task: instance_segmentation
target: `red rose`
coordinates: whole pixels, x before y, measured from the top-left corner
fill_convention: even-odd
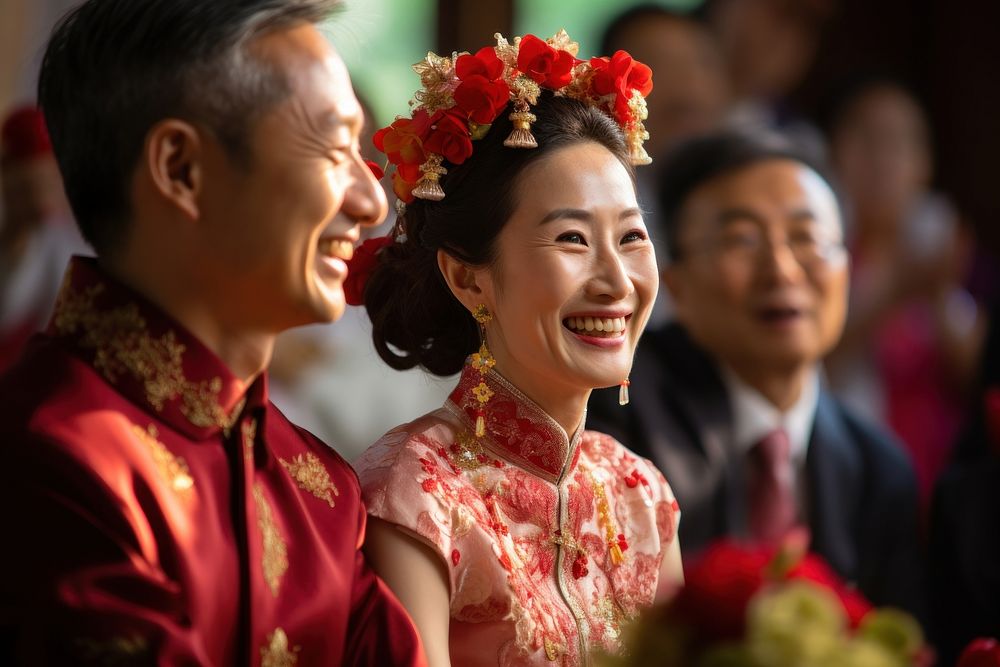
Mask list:
[[[699,629],[707,640],[735,639],[742,636],[744,631],[746,610],[751,598],[764,584],[764,570],[773,555],[771,550],[744,546],[730,540],[720,540],[709,546],[696,561],[685,565],[685,583],[678,596],[676,606],[679,622]]]
[[[461,164],[472,154],[473,148],[467,120],[461,115],[453,111],[436,113],[432,120],[430,133],[424,143],[424,149],[428,152],[437,153],[453,164]]]
[[[1000,667],[1000,644],[995,639],[985,638],[978,638],[970,643],[961,654],[956,667]]]
[[[614,95],[614,112],[618,122],[625,123],[631,120],[631,112],[627,106],[635,89],[645,98],[652,89],[652,73],[650,68],[644,64],[635,60],[625,51],[619,50],[612,57],[592,58],[589,65],[596,71],[591,83],[594,94],[599,97]]]
[[[474,55],[466,54],[459,57],[455,66],[456,75],[459,79],[464,81],[473,76],[481,76],[490,81],[494,81],[502,76],[504,69],[504,64],[497,55],[493,47],[484,47]]]
[[[521,40],[519,44],[517,65],[518,69],[539,84],[553,90],[558,90],[569,84],[571,80],[571,72],[577,61],[569,52],[555,49],[544,41],[533,35],[526,35]]]
[[[626,51],[619,50],[610,59],[606,57],[592,58],[590,62],[591,66],[596,72],[592,83],[595,93],[600,96],[616,93],[622,93],[636,89],[645,97],[652,91],[652,73],[650,68],[642,63],[633,59]]]
[[[422,140],[429,128],[430,118],[426,111],[421,109],[414,113],[413,118],[398,118],[389,126],[378,130],[373,137],[373,142],[376,148],[387,156],[390,162],[398,166],[405,165],[415,165],[419,167],[426,159],[425,152],[422,146]]]
[[[504,64],[497,55],[493,47],[484,47],[474,55],[467,54],[459,57],[456,63],[456,74],[461,81],[454,94],[457,106],[467,113],[473,121],[482,124],[489,124],[493,122],[509,101],[510,90],[506,82],[501,79],[504,71]]]
[[[355,250],[351,259],[347,262],[348,274],[343,284],[346,302],[350,305],[356,306],[364,304],[364,293],[366,285],[378,261],[379,250],[394,242],[390,236],[367,239]]]
[[[371,160],[365,158],[365,162],[369,169],[370,169],[376,180],[381,180],[385,174],[382,168],[378,164]]]
[[[485,76],[473,75],[461,82],[454,92],[454,98],[458,107],[467,113],[472,120],[480,124],[491,124],[509,102],[510,92],[508,85],[502,80],[490,81]]]

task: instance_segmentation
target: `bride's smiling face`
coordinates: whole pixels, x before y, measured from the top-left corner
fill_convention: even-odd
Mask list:
[[[514,194],[515,210],[497,238],[496,261],[481,277],[485,298],[495,317],[487,326],[487,338],[500,372],[531,395],[552,391],[573,392],[619,384],[629,373],[636,344],[649,316],[659,283],[653,251],[628,171],[610,151],[596,142],[580,142],[558,149],[528,167],[519,175]]]

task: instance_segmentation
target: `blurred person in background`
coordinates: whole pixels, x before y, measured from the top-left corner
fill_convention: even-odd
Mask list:
[[[4,119],[0,131],[0,371],[10,365],[21,352],[28,338],[46,324],[68,260],[72,254],[84,251],[86,247],[73,222],[63,190],[63,186],[41,111],[33,106],[23,106],[12,110]]]
[[[648,115],[646,126],[650,135],[646,150],[654,160],[649,168],[636,172],[637,188],[645,219],[661,263],[667,259],[666,243],[659,217],[656,187],[661,160],[678,142],[718,130],[724,120],[730,101],[730,88],[726,70],[716,39],[705,23],[695,15],[676,12],[656,4],[647,3],[635,6],[618,15],[606,27],[602,39],[602,53],[612,54],[621,49],[626,49],[642,62],[648,63],[656,75],[655,85],[648,98]],[[673,310],[666,290],[660,290],[651,323],[655,324],[668,320]]]
[[[991,312],[989,333],[978,363],[979,375],[972,403],[972,418],[957,443],[954,462],[942,475],[936,487],[930,517],[929,571],[931,587],[931,637],[939,651],[942,665],[951,665],[964,646],[976,637],[1000,637],[1000,532],[996,528],[1000,523],[1000,301],[995,301]]]
[[[755,130],[765,129],[779,131],[790,138],[811,160],[820,163],[825,155],[825,141],[819,129],[794,110],[788,103],[788,97],[804,79],[816,56],[824,28],[834,12],[835,4],[832,0],[708,0],[704,12],[719,41],[732,89],[732,103],[727,115],[727,125],[738,129]]]
[[[771,545],[778,543],[795,526],[805,525],[811,534],[811,548],[877,605],[895,605],[919,614],[923,610],[922,568],[917,526],[917,491],[911,464],[893,438],[848,410],[824,386],[820,362],[838,341],[847,312],[848,258],[842,239],[841,217],[832,189],[796,148],[780,137],[742,133],[727,133],[694,140],[679,147],[662,166],[660,195],[671,260],[660,274],[676,305],[677,322],[643,335],[631,373],[631,403],[621,407],[613,393],[598,390],[591,398],[588,418],[593,427],[630,444],[639,455],[651,458],[670,480],[685,515],[679,529],[685,560],[723,536]]]
[[[694,16],[676,12],[657,4],[640,4],[621,13],[608,24],[602,38],[602,52],[612,54],[621,49],[627,49],[637,59],[649,65],[657,75],[656,84],[647,99],[649,116],[645,124],[650,135],[646,150],[653,158],[662,157],[679,141],[714,131],[721,125],[729,100],[729,84],[721,54],[715,38],[704,23]]]
[[[848,87],[831,114],[831,155],[846,212],[848,240],[853,262],[850,313],[843,339],[828,363],[832,385],[842,398],[864,414],[889,426],[904,442],[915,465],[923,504],[928,502],[935,481],[946,464],[965,411],[965,402],[975,377],[976,361],[985,329],[985,316],[963,286],[971,262],[971,237],[946,197],[930,189],[933,167],[929,126],[920,104],[905,87],[887,78],[868,78]]]

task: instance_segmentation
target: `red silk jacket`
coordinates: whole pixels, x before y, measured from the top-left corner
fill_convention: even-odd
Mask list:
[[[93,260],[73,259],[47,333],[34,337],[24,357],[0,380],[0,442],[4,462],[0,476],[0,515],[7,534],[1,551],[0,662],[17,660],[18,664],[307,665],[423,665],[422,651],[414,627],[400,604],[368,567],[360,549],[367,519],[355,474],[339,456],[312,435],[292,424],[268,401],[266,375],[246,389],[207,348],[150,303],[103,274]]]

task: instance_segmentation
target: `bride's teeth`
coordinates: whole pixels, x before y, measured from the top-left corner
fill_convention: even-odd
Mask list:
[[[592,334],[600,333],[608,336],[621,335],[626,329],[626,318],[622,317],[614,318],[598,318],[592,317],[567,317],[564,324],[569,328],[580,332]]]

